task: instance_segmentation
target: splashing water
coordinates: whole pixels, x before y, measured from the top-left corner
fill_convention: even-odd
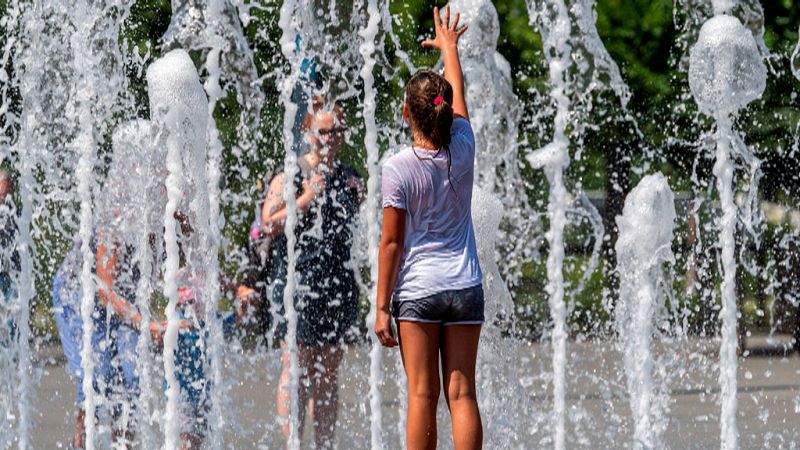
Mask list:
[[[657,408],[660,402],[654,400],[653,371],[654,358],[652,340],[654,324],[659,321],[657,315],[664,306],[664,296],[661,291],[664,277],[663,263],[673,259],[671,245],[676,216],[674,198],[666,179],[661,173],[645,176],[633,191],[627,196],[622,216],[616,218],[619,234],[616,246],[618,269],[620,276],[620,296],[615,313],[616,327],[619,333],[618,345],[623,355],[632,416],[635,423],[632,447],[639,449],[663,448],[662,434],[666,428],[662,411]]]
[[[731,157],[738,140],[732,126],[732,115],[763,94],[766,84],[766,70],[756,42],[751,33],[735,17],[720,15],[708,20],[703,26],[697,42],[691,51],[689,81],[692,92],[700,109],[714,118],[717,124],[716,141],[716,160],[713,171],[716,178],[722,211],[719,227],[723,279],[721,288],[722,308],[720,315],[722,322],[720,357],[721,434],[722,448],[729,450],[737,448],[738,437],[736,423],[737,397],[737,332],[736,287],[735,232],[737,217],[737,207],[734,201],[734,167]],[[746,152],[746,147],[738,146],[739,150]]]
[[[379,195],[379,169],[378,165],[379,155],[377,126],[375,121],[376,103],[376,95],[373,72],[376,62],[374,55],[375,43],[379,29],[381,17],[376,0],[370,0],[367,6],[369,17],[368,24],[358,33],[363,39],[360,49],[364,62],[360,75],[364,82],[364,102],[363,113],[366,131],[364,140],[367,151],[367,167],[369,176],[367,188],[367,197],[365,211],[367,223],[367,237],[369,244],[369,256],[370,271],[373,287],[370,291],[370,310],[367,319],[367,330],[374,329],[377,310],[378,246],[380,238],[378,216],[380,212]],[[371,334],[372,348],[370,352],[370,393],[371,449],[376,450],[384,447],[382,433],[382,395],[379,387],[382,381],[383,349],[376,335]]]
[[[249,122],[257,120],[264,102],[264,95],[258,85],[258,74],[252,51],[247,41],[234,6],[230,1],[214,0],[172,0],[172,20],[162,39],[165,49],[182,48],[188,50],[203,50],[207,52],[219,52],[215,66],[215,74],[211,78],[220,78],[234,84],[236,92],[245,108]]]

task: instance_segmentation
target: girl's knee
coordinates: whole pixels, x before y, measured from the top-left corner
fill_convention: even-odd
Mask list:
[[[450,379],[445,392],[448,402],[469,401],[477,401],[476,394],[475,381],[457,372],[450,376]]]
[[[440,396],[440,387],[438,383],[435,384],[431,383],[418,383],[416,386],[409,383],[408,390],[409,400],[413,400],[426,403],[437,404]]]

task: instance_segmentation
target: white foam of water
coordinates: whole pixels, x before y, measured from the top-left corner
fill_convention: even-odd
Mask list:
[[[376,0],[369,0],[367,7],[369,18],[367,24],[359,33],[363,41],[358,49],[364,60],[360,75],[364,83],[363,115],[365,122],[365,134],[364,141],[367,152],[367,164],[368,174],[366,206],[364,210],[367,223],[367,237],[369,245],[368,253],[372,286],[370,290],[370,310],[367,320],[367,328],[372,341],[372,348],[370,352],[370,392],[371,448],[375,450],[384,448],[382,434],[382,395],[380,389],[383,377],[383,349],[376,335],[370,332],[374,327],[377,310],[376,300],[377,296],[378,258],[378,245],[380,238],[379,220],[380,208],[379,198],[380,194],[379,153],[377,127],[375,119],[377,103],[373,72],[376,62],[375,53],[376,49],[375,42],[381,21],[381,17]]]
[[[689,84],[693,95],[701,110],[713,116],[734,113],[762,95],[766,86],[767,72],[754,37],[736,17],[721,15],[710,19],[702,26],[698,40],[690,52]]]
[[[654,399],[653,372],[654,359],[652,341],[655,323],[660,319],[655,315],[664,307],[664,296],[660,291],[663,280],[663,263],[673,258],[671,245],[676,216],[673,194],[666,179],[660,172],[643,178],[637,186],[628,194],[622,215],[615,218],[620,233],[615,247],[620,280],[619,297],[615,312],[615,321],[619,336],[618,346],[622,352],[630,399],[631,415],[635,423],[633,447],[637,449],[663,448],[662,435],[666,427],[662,411],[657,407],[663,403]]]

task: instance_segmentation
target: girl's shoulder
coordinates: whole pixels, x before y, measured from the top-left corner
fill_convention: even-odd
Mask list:
[[[387,158],[383,164],[383,168],[390,168],[399,171],[418,160],[414,155],[412,146],[408,145],[404,145],[394,154]]]

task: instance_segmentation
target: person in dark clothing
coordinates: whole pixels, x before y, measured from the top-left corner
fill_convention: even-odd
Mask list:
[[[337,375],[343,352],[343,345],[356,326],[359,289],[353,269],[349,264],[352,228],[362,196],[362,182],[357,172],[335,159],[344,139],[345,127],[343,109],[337,103],[327,110],[321,98],[316,96],[313,100],[313,113],[306,116],[303,122],[310,150],[299,159],[300,170],[295,179],[298,221],[294,231],[297,238],[296,285],[294,304],[298,314],[297,329],[298,358],[302,373],[302,386],[309,386],[299,392],[302,424],[307,400],[310,394],[317,449],[332,447],[338,404]],[[287,240],[284,229],[287,212],[282,195],[286,179],[284,173],[278,173],[270,181],[262,211],[263,230],[271,240],[271,261],[269,271],[269,292],[274,310],[278,311],[274,327],[276,338],[283,340],[287,329],[283,305],[287,276]],[[278,413],[285,420],[284,433],[288,437],[291,393],[289,387],[289,354],[283,341],[283,368],[278,395]]]

